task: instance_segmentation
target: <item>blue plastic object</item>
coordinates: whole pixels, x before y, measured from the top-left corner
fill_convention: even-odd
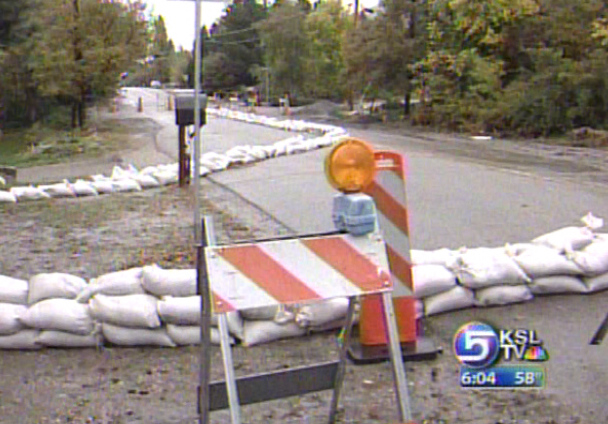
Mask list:
[[[334,196],[333,204],[332,219],[337,230],[342,231],[346,231],[354,235],[362,235],[370,233],[374,231],[376,227],[376,211],[374,201],[370,196],[359,193],[354,194],[339,194]]]

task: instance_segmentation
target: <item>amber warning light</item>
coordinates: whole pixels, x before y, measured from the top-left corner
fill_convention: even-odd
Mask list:
[[[355,193],[363,191],[375,179],[376,167],[373,149],[366,143],[357,139],[348,139],[335,146],[326,158],[325,167],[326,175],[332,187],[344,193]]]

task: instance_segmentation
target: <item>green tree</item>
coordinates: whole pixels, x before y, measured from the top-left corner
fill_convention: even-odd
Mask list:
[[[346,93],[345,86],[346,67],[344,61],[342,45],[344,36],[352,23],[339,0],[329,0],[322,3],[306,17],[305,30],[308,36],[307,73],[308,90],[314,97],[321,98],[342,99]]]
[[[306,88],[305,84],[307,76],[306,69],[308,49],[308,39],[305,25],[306,13],[300,6],[287,2],[275,3],[270,10],[267,18],[256,25],[264,47],[264,58],[270,77],[270,86],[271,96],[281,96],[287,91],[295,95],[305,94]]]

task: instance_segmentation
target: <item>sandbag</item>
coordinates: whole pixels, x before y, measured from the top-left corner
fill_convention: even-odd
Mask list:
[[[181,326],[169,324],[167,326],[167,333],[173,342],[178,346],[191,345],[196,345],[200,344],[201,339],[200,335],[201,331],[200,327],[196,326]],[[210,339],[212,344],[220,344],[220,334],[218,328],[211,328]],[[228,337],[231,345],[235,344],[235,339],[232,337]]]
[[[582,273],[581,269],[575,262],[571,260],[565,255],[560,253],[555,249],[540,245],[528,249],[517,256],[513,257],[514,260],[531,279],[557,275],[578,275]]]
[[[33,304],[39,301],[52,298],[60,298],[75,299],[87,286],[86,281],[79,277],[64,273],[41,273],[30,278],[29,285],[28,304]]]
[[[456,285],[456,275],[453,273],[443,265],[436,265],[430,264],[428,265],[417,265],[412,267],[412,274],[414,289],[414,295],[419,299],[427,297],[447,291],[455,287]]]
[[[585,276],[594,276],[606,273],[608,272],[608,241],[596,240],[584,248],[580,251],[576,251],[569,254],[572,259],[581,269]]]
[[[0,190],[0,203],[16,203],[17,201],[17,197],[12,193],[8,191],[6,191]]]
[[[47,347],[68,348],[76,348],[97,347],[103,345],[103,338],[98,330],[94,330],[91,334],[85,335],[79,335],[60,331],[48,330],[43,331],[42,330],[36,340],[39,344]]]
[[[412,249],[410,252],[411,256],[411,261],[413,265],[445,265],[452,259],[457,256],[458,252],[445,248],[429,251],[416,250]]]
[[[90,301],[90,310],[91,316],[97,320],[123,327],[148,328],[157,328],[162,325],[157,312],[157,298],[146,294],[138,294],[122,296],[107,296],[100,294],[96,294]]]
[[[585,293],[589,290],[580,278],[574,276],[564,275],[559,275],[557,276],[551,276],[534,279],[529,285],[530,291],[535,295],[563,294],[570,293]]]
[[[37,339],[40,332],[39,330],[31,329],[25,329],[11,335],[0,336],[0,349],[28,350],[32,350],[41,349],[43,346],[37,343]]]
[[[512,257],[520,255],[532,248],[538,248],[539,246],[538,244],[528,243],[517,243],[513,244],[507,243],[504,247],[505,253]],[[541,247],[546,247],[545,245]]]
[[[587,227],[567,227],[546,234],[538,237],[532,240],[533,243],[546,246],[555,249],[561,253],[582,249],[593,241],[594,235],[592,229]]]
[[[446,292],[435,295],[424,299],[424,309],[427,316],[438,314],[450,311],[472,307],[475,303],[475,297],[473,291],[464,287],[457,286]]]
[[[172,347],[176,347],[176,345],[167,334],[166,328],[162,327],[153,329],[129,328],[117,326],[107,323],[102,323],[102,329],[103,337],[110,343],[119,346],[149,346]]]
[[[14,278],[0,275],[0,303],[27,304],[28,290],[28,282],[24,280]]]
[[[97,196],[98,194],[97,190],[94,187],[92,183],[79,179],[74,183],[70,185],[72,191],[78,196]]]
[[[83,303],[88,302],[91,297],[96,294],[103,294],[109,296],[121,296],[135,294],[144,294],[145,292],[141,283],[143,271],[140,267],[105,274],[95,279],[91,280],[90,284],[77,296],[76,300]]]
[[[47,199],[52,197],[49,194],[38,188],[31,185],[27,187],[13,187],[9,190],[15,197],[18,201],[27,200],[32,200]]]
[[[151,175],[159,182],[159,184],[163,186],[171,184],[177,183],[179,179],[179,173],[167,170],[159,170]]]
[[[200,296],[177,297],[165,296],[157,302],[157,312],[163,322],[170,324],[185,326],[199,324],[201,315],[201,300]],[[216,323],[217,321],[216,316],[212,316],[212,322],[214,318]]]
[[[347,298],[334,298],[325,301],[306,304],[301,306],[295,316],[295,321],[301,328],[315,327],[319,327],[330,322],[345,318],[347,314],[349,299]]]
[[[236,338],[240,340],[244,339],[244,322],[241,315],[238,311],[234,311],[226,313],[227,322],[230,333]],[[212,325],[217,325],[217,317],[212,317]]]
[[[114,192],[131,192],[142,191],[142,189],[138,182],[131,178],[123,178],[125,179],[112,180],[112,184]]]
[[[67,182],[53,184],[49,185],[39,185],[38,188],[46,193],[51,197],[55,198],[70,197],[75,197],[76,195],[71,188],[70,184],[66,181]]]
[[[0,335],[6,335],[15,334],[24,328],[21,319],[27,310],[27,306],[8,303],[0,303]]]
[[[173,296],[177,297],[192,296],[196,295],[197,289],[197,274],[196,269],[163,269],[156,265],[145,266],[142,271],[142,284],[144,289],[148,292],[160,297],[163,296]]]
[[[424,317],[425,313],[424,308],[424,301],[420,299],[417,299],[415,302],[415,307],[416,319],[420,319],[420,318]]]
[[[448,264],[448,268],[454,273],[462,285],[468,288],[475,289],[497,285],[518,285],[531,281],[514,260],[505,253],[504,249],[482,248],[477,248],[473,249],[465,249],[452,261]]]
[[[159,187],[160,185],[159,181],[157,180],[151,175],[134,174],[130,177],[134,180],[139,184],[141,188],[152,188]]]
[[[593,293],[607,289],[608,289],[608,272],[594,277],[588,277],[583,279],[584,282],[588,289],[588,293]]]
[[[244,332],[242,342],[243,345],[248,347],[265,343],[281,339],[302,336],[306,334],[306,330],[294,322],[283,325],[270,321],[244,321]]]
[[[270,306],[260,307],[242,310],[240,312],[243,319],[248,320],[257,320],[270,321],[274,320],[279,308],[278,304],[274,306]]]
[[[91,185],[95,190],[98,194],[109,194],[114,192],[114,186],[112,181],[110,180],[99,180],[91,182]]]
[[[30,306],[22,318],[22,322],[29,327],[44,330],[56,330],[85,335],[90,334],[94,328],[94,323],[89,313],[89,307],[70,299],[47,299]]]
[[[511,286],[506,285],[502,286],[497,286],[485,288],[475,291],[476,306],[494,306],[512,304],[527,301],[532,299],[533,295],[529,288],[525,285]]]

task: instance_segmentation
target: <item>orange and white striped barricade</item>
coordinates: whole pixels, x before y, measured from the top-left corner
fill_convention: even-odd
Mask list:
[[[406,169],[403,155],[389,151],[375,151],[374,156],[376,163],[376,175],[372,184],[365,188],[363,192],[374,199],[379,230],[385,240],[389,265],[394,284],[392,295],[403,356],[406,360],[419,360],[434,359],[439,351],[431,340],[421,337],[417,323],[412,277],[406,194]],[[380,295],[371,295],[362,299],[359,326],[359,340],[351,344],[349,355],[355,363],[370,363],[386,360],[389,356],[382,300]]]
[[[340,393],[344,378],[347,353],[354,319],[355,297],[372,294],[382,294],[389,300],[393,285],[389,271],[385,243],[378,232],[358,236],[337,232],[287,238],[281,238],[215,247],[209,218],[203,220],[203,238],[207,245],[199,247],[198,279],[202,302],[201,327],[202,343],[201,378],[199,390],[199,405],[200,423],[207,424],[210,411],[229,408],[233,424],[241,424],[240,406],[325,390],[334,390],[330,411],[330,423],[335,422]],[[260,307],[320,301],[338,297],[346,297],[350,299],[340,350],[340,360],[284,370],[235,378],[226,316],[228,312]],[[397,327],[391,302],[386,302],[389,307],[385,324],[391,343],[396,392],[400,420],[411,420],[406,378],[397,333]],[[218,323],[225,374],[225,381],[210,383],[209,327],[211,312],[218,314]]]

